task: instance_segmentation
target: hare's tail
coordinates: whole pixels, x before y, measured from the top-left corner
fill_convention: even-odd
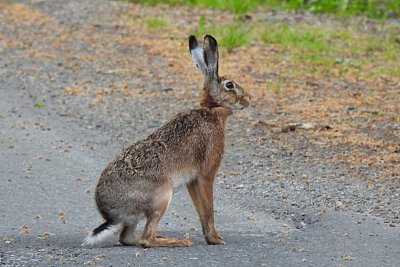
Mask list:
[[[122,230],[123,226],[123,224],[122,223],[116,224],[111,223],[110,221],[107,221],[102,224],[96,228],[92,230],[91,234],[85,238],[83,244],[82,242],[82,246],[94,245],[95,244],[99,243],[105,239],[109,237],[114,235]]]

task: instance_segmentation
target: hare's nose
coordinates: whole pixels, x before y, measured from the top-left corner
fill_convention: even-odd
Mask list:
[[[249,96],[244,96],[239,99],[239,104],[245,107],[248,107],[249,106],[251,101]]]

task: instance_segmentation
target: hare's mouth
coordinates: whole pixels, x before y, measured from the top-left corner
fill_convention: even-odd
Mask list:
[[[238,101],[240,105],[244,107],[248,107],[250,105],[251,101],[249,96],[243,96],[241,97],[240,97]]]

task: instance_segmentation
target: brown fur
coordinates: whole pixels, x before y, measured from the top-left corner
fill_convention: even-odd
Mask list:
[[[201,104],[203,108],[181,113],[143,140],[138,142],[123,150],[103,171],[96,188],[95,197],[97,206],[102,216],[106,221],[106,226],[101,226],[94,230],[92,238],[109,226],[115,226],[116,231],[120,231],[120,242],[124,245],[134,245],[134,233],[138,220],[145,216],[147,221],[139,243],[145,247],[178,246],[189,246],[193,243],[186,239],[162,237],[156,235],[157,226],[169,205],[172,196],[173,188],[185,183],[199,216],[207,244],[224,244],[223,240],[218,234],[214,225],[213,194],[213,183],[224,154],[225,132],[225,124],[227,119],[232,113],[231,106],[243,100],[248,106],[249,100],[242,88],[235,83],[237,91],[230,91],[224,88],[226,82],[224,78],[218,76],[217,69],[211,67],[212,73],[205,74],[204,96]],[[218,53],[215,39],[206,35],[205,44],[205,53],[212,48],[208,53],[209,62],[218,62]],[[89,238],[87,244],[98,242]],[[211,42],[211,48],[207,48],[207,42]],[[199,62],[207,67],[208,63]]]

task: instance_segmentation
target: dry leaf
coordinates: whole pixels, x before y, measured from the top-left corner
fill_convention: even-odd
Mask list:
[[[99,261],[104,260],[104,258],[107,256],[105,255],[107,254],[103,253],[98,255],[94,258]]]
[[[105,101],[103,96],[99,95],[94,99],[93,103],[96,104],[103,104]]]
[[[249,215],[246,215],[246,219],[253,222],[255,224],[256,224],[256,220],[253,216]]]
[[[43,240],[48,240],[49,238],[49,236],[54,235],[56,235],[48,232],[44,232],[41,237]]]
[[[88,257],[85,261],[84,264],[87,265],[93,265],[94,261],[92,257]]]
[[[87,88],[86,86],[78,85],[72,85],[72,86],[64,88],[64,94],[70,95],[74,95],[85,94],[87,92]]]
[[[342,258],[346,261],[350,261],[354,259],[354,258],[349,255],[346,255]]]
[[[96,95],[108,95],[113,93],[113,90],[111,89],[96,89],[95,92]]]
[[[66,224],[67,223],[65,219],[65,213],[62,209],[60,212],[59,210],[59,215],[61,224]]]
[[[29,226],[26,224],[25,224],[21,227],[22,231],[21,230],[20,234],[27,235],[28,235],[30,230],[29,231]]]

